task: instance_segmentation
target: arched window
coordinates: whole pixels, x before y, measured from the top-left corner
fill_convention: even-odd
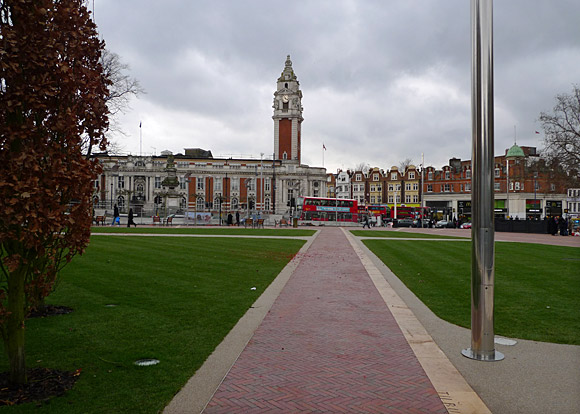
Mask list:
[[[234,197],[234,198],[231,199],[231,209],[235,210],[239,209],[239,203],[238,199]]]
[[[213,205],[215,210],[219,210],[220,208],[220,199],[219,197],[215,197],[214,200],[214,205]]]
[[[180,200],[180,208],[182,209],[186,209],[187,205],[187,201],[185,197],[182,197]]]
[[[205,208],[205,201],[203,197],[198,197],[196,200],[196,207],[197,211],[203,211]]]
[[[265,198],[264,205],[265,210],[268,211],[270,210],[270,198]]]
[[[139,183],[138,185],[137,183],[136,190],[137,192],[142,193],[144,192],[144,187],[143,183]]]
[[[125,200],[123,196],[119,196],[117,200],[117,204],[119,208],[121,210],[125,208]]]
[[[287,153],[285,151],[283,154],[283,159],[286,160],[288,159]]]

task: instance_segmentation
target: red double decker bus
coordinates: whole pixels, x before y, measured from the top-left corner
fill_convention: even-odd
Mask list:
[[[399,219],[408,218],[412,219],[423,218],[423,219],[430,218],[431,213],[429,207],[419,207],[401,206],[397,206],[396,213],[397,217],[394,217],[395,213],[395,209],[394,207],[390,209],[390,217]]]
[[[342,199],[315,197],[298,198],[299,220],[303,222],[318,221],[358,222],[358,204],[357,200],[351,199]]]
[[[369,212],[368,213],[376,217],[380,215],[383,219],[390,216],[390,208],[386,205],[370,205],[365,209]]]

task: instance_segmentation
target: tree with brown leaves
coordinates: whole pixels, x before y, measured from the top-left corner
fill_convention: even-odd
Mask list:
[[[81,0],[0,0],[0,329],[10,364],[10,377],[14,384],[26,384],[24,341],[25,315],[34,302],[50,293],[60,269],[76,255],[83,252],[89,242],[91,219],[91,198],[92,184],[99,171],[98,162],[88,159],[86,151],[95,146],[102,150],[106,148],[105,132],[108,126],[106,99],[108,92],[108,81],[99,62],[104,45],[98,38],[96,28]]]

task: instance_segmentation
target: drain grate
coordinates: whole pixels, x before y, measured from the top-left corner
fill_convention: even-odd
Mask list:
[[[494,339],[494,343],[502,345],[505,345],[512,346],[517,344],[517,341],[511,339],[500,337],[495,337]]]
[[[156,365],[160,363],[160,361],[156,359],[141,359],[134,362],[134,364],[138,366],[151,366]]]

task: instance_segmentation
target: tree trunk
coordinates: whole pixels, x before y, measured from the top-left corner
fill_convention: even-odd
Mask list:
[[[24,285],[26,273],[24,269],[19,268],[8,277],[8,286],[7,309],[8,313],[4,338],[4,344],[10,364],[10,382],[14,385],[22,385],[27,383],[24,345],[25,339],[25,328],[24,324],[25,318],[25,296]]]

